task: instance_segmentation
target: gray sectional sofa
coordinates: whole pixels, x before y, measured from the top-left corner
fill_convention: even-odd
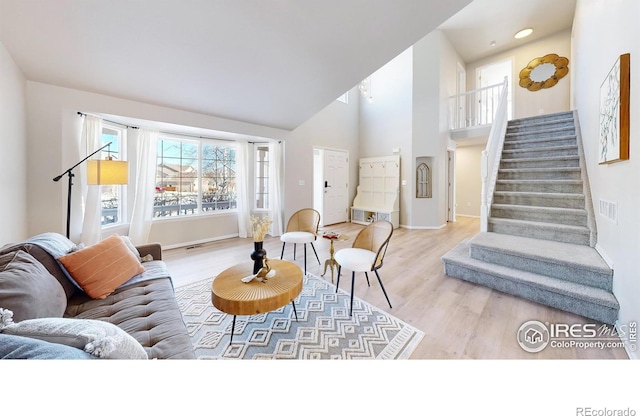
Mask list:
[[[145,271],[126,281],[105,297],[100,299],[90,297],[74,281],[60,261],[60,254],[76,245],[58,233],[45,233],[25,241],[0,248],[0,308],[12,311],[14,323],[35,322],[42,318],[51,320],[57,323],[81,319],[91,322],[102,321],[110,323],[128,334],[140,344],[149,359],[194,359],[193,347],[175,297],[173,283],[162,257],[161,245],[149,244],[133,248]],[[62,343],[49,342],[52,338],[32,338],[18,336],[7,331],[0,330],[0,358],[96,358],[95,354],[89,354],[82,350],[70,350]]]

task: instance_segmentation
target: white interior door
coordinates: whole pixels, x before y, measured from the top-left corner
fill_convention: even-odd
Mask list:
[[[447,222],[455,222],[455,191],[454,187],[455,181],[455,152],[451,150],[448,150],[447,153],[448,158],[447,163]]]
[[[348,162],[348,151],[329,150],[325,149],[323,161],[323,179],[321,185],[323,189],[323,205],[321,221],[323,225],[327,225],[345,222],[348,220],[348,179],[349,175]]]

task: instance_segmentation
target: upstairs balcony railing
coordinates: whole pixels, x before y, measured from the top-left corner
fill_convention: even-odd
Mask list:
[[[450,97],[450,109],[451,121],[450,119],[451,130],[464,129],[489,125],[493,123],[498,111],[498,107],[502,92],[508,88],[508,81],[506,77],[504,82],[474,90]]]

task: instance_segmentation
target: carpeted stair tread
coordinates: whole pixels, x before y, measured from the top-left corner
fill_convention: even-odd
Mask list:
[[[502,158],[500,162],[517,162],[538,161],[543,160],[554,161],[569,160],[567,159],[574,160],[579,160],[579,156],[577,155],[562,155],[546,156],[534,157],[512,158]]]
[[[552,146],[531,148],[509,149],[503,149],[503,156],[506,155],[513,159],[517,159],[518,155],[526,153],[541,153],[539,154],[548,153],[552,153],[566,151],[575,151],[577,156],[578,149],[578,145],[565,145],[561,146]]]
[[[567,215],[586,216],[586,209],[574,208],[557,207],[549,206],[538,206],[524,205],[510,204],[494,203],[491,208],[501,209],[505,209],[517,211],[531,212],[535,212],[544,213],[548,215]]]
[[[492,218],[499,218],[514,219],[528,221],[544,222],[586,227],[588,218],[586,209],[550,206],[533,206],[521,204],[520,205],[501,203],[493,203],[491,210]]]
[[[529,167],[525,168],[498,168],[498,179],[579,179],[581,176],[581,167]]]
[[[567,282],[554,278],[535,273],[527,272],[489,263],[474,259],[469,256],[469,241],[465,243],[461,243],[443,256],[443,260],[458,262],[464,264],[468,267],[511,280],[516,280],[532,286],[546,289],[562,294],[581,298],[604,306],[613,307],[617,306],[617,301],[611,293],[605,290],[579,284],[572,282]]]
[[[566,135],[564,136],[548,136],[532,138],[523,139],[519,139],[511,137],[505,137],[504,145],[516,145],[533,144],[533,145],[551,142],[554,142],[568,140],[575,140],[577,135]],[[520,133],[519,136],[523,136]],[[567,143],[566,146],[570,146]]]
[[[549,114],[539,115],[510,120],[508,125],[521,125],[536,124],[541,122],[544,120],[562,120],[564,119],[569,120],[573,120],[573,111],[562,112]]]
[[[576,146],[576,139],[572,137],[568,137],[564,138],[545,138],[532,140],[510,141],[504,141],[503,150],[507,152],[516,150],[529,151],[535,151],[540,148],[561,147]],[[575,150],[569,151],[574,155]],[[564,153],[558,152],[556,152],[562,154]]]
[[[499,172],[550,172],[554,171],[565,172],[565,171],[570,172],[580,172],[580,167],[545,167],[541,168],[527,168],[505,169],[499,169]]]
[[[508,142],[524,140],[531,140],[545,138],[551,138],[568,137],[575,136],[575,126],[569,126],[567,127],[563,127],[551,129],[527,131],[510,133],[505,133],[505,142]]]
[[[579,179],[572,179],[556,180],[550,179],[546,180],[524,179],[500,179],[496,181],[496,191],[531,192],[548,192],[571,193],[578,193],[583,194],[583,182]]]
[[[469,254],[469,241],[465,241],[455,247],[443,256],[442,260],[445,265],[445,273],[449,276],[472,282],[517,296],[603,322],[614,324],[620,305],[614,295],[609,291],[572,282],[564,281],[535,273],[527,272],[481,261],[471,258]]]
[[[580,199],[584,200],[584,195],[577,193],[563,193],[541,192],[530,192],[508,191],[495,191],[493,195],[504,196],[515,196],[532,197],[548,199]]]
[[[527,123],[519,122],[526,119],[512,120],[509,124],[509,128],[524,127],[531,127],[535,128],[540,127],[544,127],[560,123],[570,123],[574,121],[573,120],[572,114],[565,117],[550,118],[548,117],[541,117],[538,119],[531,119],[531,117]]]
[[[547,222],[543,222],[538,220],[503,218],[492,217],[488,221],[488,231],[502,234],[524,236],[534,238],[575,244],[590,245],[590,240],[591,230],[586,226]]]
[[[585,227],[566,225],[543,222],[527,221],[511,219],[499,218],[490,218],[488,222],[499,222],[529,227],[533,227],[550,230],[571,232],[576,233],[588,235],[589,233],[589,229]]]
[[[553,180],[546,180],[526,179],[516,180],[502,179],[498,179],[496,183],[515,184],[519,183],[524,184],[568,184],[566,185],[578,184],[582,185],[582,180],[559,179]]]
[[[478,234],[469,240],[469,244],[489,250],[503,252],[510,255],[552,263],[570,266],[612,276],[613,272],[594,248],[587,246],[517,236],[487,232]]]

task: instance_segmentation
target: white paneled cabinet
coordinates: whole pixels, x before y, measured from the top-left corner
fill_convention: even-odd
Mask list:
[[[392,223],[395,229],[399,226],[399,200],[400,178],[400,159],[399,155],[381,157],[361,158],[359,162],[359,183],[351,211],[351,219],[353,223],[364,224],[378,220],[386,220]]]

